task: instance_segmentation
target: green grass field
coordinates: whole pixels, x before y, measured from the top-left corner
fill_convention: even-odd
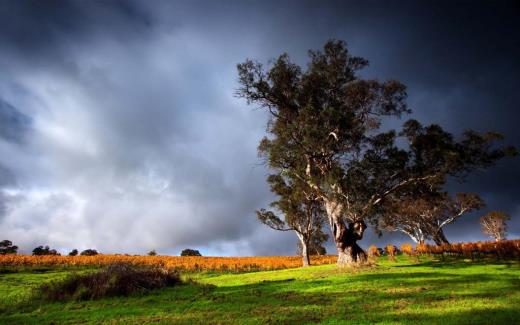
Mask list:
[[[420,263],[401,256],[396,263],[382,258],[374,268],[354,271],[330,265],[288,270],[234,274],[203,273],[186,275],[197,282],[155,291],[145,295],[80,302],[54,303],[41,303],[32,298],[33,289],[44,282],[63,277],[70,271],[62,269],[27,269],[9,273],[4,270],[0,275],[0,324],[122,323],[127,324],[155,323],[162,324],[178,323],[183,324],[304,324],[308,323],[343,324],[518,324],[520,320],[520,264],[516,262],[479,262],[461,261],[442,262],[423,258]]]

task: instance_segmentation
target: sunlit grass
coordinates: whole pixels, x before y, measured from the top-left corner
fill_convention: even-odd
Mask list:
[[[520,317],[520,265],[516,262],[476,262],[456,260],[442,262],[422,257],[419,262],[400,255],[395,263],[382,257],[375,268],[357,270],[339,269],[334,265],[325,265],[303,268],[236,274],[195,273],[185,274],[185,278],[195,279],[198,283],[155,291],[150,294],[130,297],[104,299],[95,301],[43,304],[28,300],[32,288],[40,283],[64,276],[67,271],[59,270],[33,274],[29,269],[19,273],[0,274],[0,285],[1,303],[6,305],[0,316],[0,323],[79,323],[98,323],[102,322],[127,324],[152,322],[157,323],[209,324],[310,323],[338,324],[342,323],[365,324],[514,324]]]

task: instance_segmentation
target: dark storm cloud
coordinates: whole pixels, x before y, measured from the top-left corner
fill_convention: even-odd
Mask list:
[[[21,113],[14,107],[0,98],[0,137],[4,138],[7,141],[22,142],[24,137],[29,129],[30,123],[30,119],[25,115]],[[1,183],[1,176],[0,181]]]
[[[0,8],[1,21],[0,26],[3,32],[0,45],[22,55],[30,56],[36,59],[50,50],[55,53],[62,48],[76,42],[88,42],[100,34],[107,34],[114,37],[116,41],[132,40],[151,25],[149,18],[142,12],[138,12],[130,2],[124,1],[95,1],[88,3],[81,1],[61,1],[57,0],[43,1],[33,0],[29,1],[14,1],[4,2]]]
[[[0,98],[11,115],[0,113],[0,177],[4,178],[1,191],[0,232],[26,249],[45,243],[62,249],[95,247],[105,251],[143,252],[154,248],[169,254],[192,245],[209,254],[294,254],[296,238],[291,234],[271,231],[255,222],[254,210],[266,205],[271,198],[264,179],[267,172],[256,156],[256,145],[265,132],[266,115],[232,96],[237,86],[235,65],[248,57],[265,61],[287,51],[298,63],[305,64],[307,49],[320,47],[328,38],[346,39],[352,52],[370,60],[371,64],[364,75],[383,79],[396,78],[407,84],[412,117],[427,123],[439,123],[457,135],[467,128],[502,131],[508,143],[520,147],[520,135],[514,119],[519,102],[514,81],[519,69],[518,7],[512,2],[328,2],[322,5],[316,2],[168,1],[5,1],[0,6]],[[482,193],[490,209],[504,209],[515,217],[510,233],[520,235],[519,170],[516,158],[470,178],[467,184],[449,186],[454,191],[459,189]],[[475,214],[447,229],[451,240],[482,239]],[[29,133],[12,122],[12,111],[31,120]],[[386,235],[379,240],[369,233],[363,243],[407,240],[402,236]],[[25,142],[7,141],[7,137],[24,133]],[[398,127],[402,121],[390,123]]]

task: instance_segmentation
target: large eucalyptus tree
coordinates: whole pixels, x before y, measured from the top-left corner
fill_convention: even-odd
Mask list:
[[[381,132],[381,119],[396,118],[410,112],[406,105],[406,90],[404,85],[395,80],[381,81],[363,78],[357,73],[368,65],[368,61],[350,54],[344,41],[328,41],[322,51],[309,51],[309,62],[305,70],[292,62],[287,54],[281,54],[267,70],[261,63],[249,60],[238,65],[240,87],[237,92],[238,96],[267,110],[271,116],[267,126],[268,135],[260,142],[259,151],[266,159],[269,166],[287,179],[299,179],[315,194],[324,207],[338,253],[338,265],[364,260],[366,255],[356,242],[362,238],[367,221],[373,222],[385,207],[384,200],[388,195],[397,196],[402,188],[420,183],[442,183],[448,175],[462,177],[472,169],[489,165],[507,153],[504,148],[492,149],[489,144],[498,138],[497,134],[481,134],[467,131],[459,142],[437,125],[423,127],[418,121],[408,121],[399,135],[409,144],[398,147],[395,140],[398,134],[394,131]]]

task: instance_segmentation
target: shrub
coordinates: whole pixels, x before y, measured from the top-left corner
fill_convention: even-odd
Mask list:
[[[157,252],[154,250],[152,250],[146,255],[151,256],[157,256]]]
[[[380,251],[378,247],[374,245],[371,245],[368,250],[369,257],[370,256],[381,256]]]
[[[76,249],[74,249],[67,255],[72,256],[77,256],[78,254],[78,250]]]
[[[387,245],[385,248],[386,253],[390,256],[395,256],[397,252],[397,247],[394,245]]]
[[[202,256],[198,250],[186,249],[184,249],[181,253],[180,255],[183,256]]]
[[[16,254],[18,249],[18,246],[12,245],[12,242],[8,240],[2,240],[4,241],[0,241],[0,255]]]
[[[395,256],[397,253],[397,247],[393,245],[387,245],[385,248],[387,255],[388,253],[389,258],[391,261],[395,261]]]
[[[60,281],[56,281],[43,285],[39,291],[41,298],[48,301],[77,300],[88,300],[106,297],[121,296],[127,296],[136,293],[142,293],[153,289],[157,289],[169,286],[173,286],[181,283],[180,276],[177,272],[156,266],[140,266],[123,263],[116,263],[94,273],[82,274],[73,274]]]
[[[401,245],[401,249],[404,254],[409,255],[409,256],[413,254],[413,247],[412,245],[408,243],[405,243]]]
[[[98,255],[98,252],[96,250],[92,249],[87,249],[83,251],[79,254],[82,256],[93,256]]]

